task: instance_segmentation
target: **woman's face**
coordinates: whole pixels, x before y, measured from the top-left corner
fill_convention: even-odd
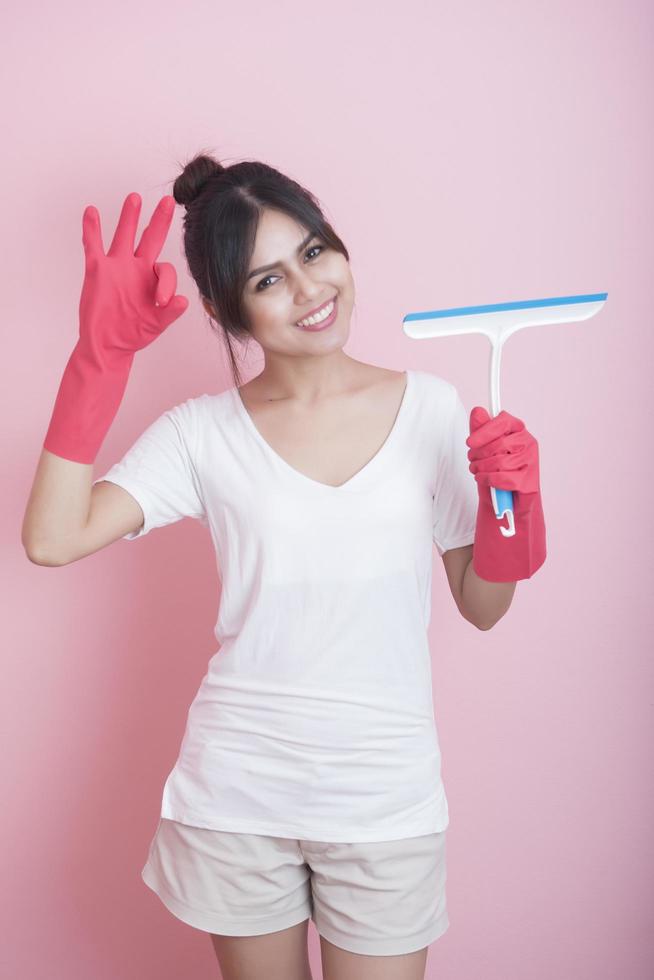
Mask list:
[[[350,319],[354,301],[354,284],[348,260],[316,236],[310,237],[310,232],[283,212],[266,208],[261,214],[243,298],[244,305],[249,315],[253,337],[264,349],[278,354],[297,355],[325,354],[342,348],[348,339]],[[336,316],[331,324],[318,331],[303,330],[296,323],[334,298],[336,303]]]

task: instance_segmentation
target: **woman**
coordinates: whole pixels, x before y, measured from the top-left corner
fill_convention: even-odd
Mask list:
[[[141,199],[136,193],[126,197],[111,248],[104,254],[97,210],[89,206],[82,217],[86,267],[80,306],[80,337],[64,372],[27,511],[22,536],[30,560],[47,565],[68,564],[122,537],[130,540],[188,516],[210,528],[223,587],[215,632],[219,644],[189,711],[179,757],[164,786],[161,815],[142,876],[173,914],[212,937],[224,978],[310,978],[306,939],[309,916],[320,930],[324,978],[423,978],[428,945],[446,931],[445,832],[449,821],[432,700],[427,628],[430,616],[432,542],[443,559],[453,597],[464,618],[486,630],[508,610],[518,578],[529,578],[546,557],[536,443],[521,421],[503,412],[492,421],[481,407],[473,410],[468,438],[465,411],[454,385],[425,371],[389,371],[345,354],[355,294],[348,253],[310,192],[266,164],[245,161],[226,168],[202,153],[187,165],[174,184],[174,200],[185,206],[184,251],[206,311],[222,328],[234,371],[234,387],[185,401],[163,413],[105,475],[92,481],[93,462],[119,406],[136,351],[148,345],[187,309],[172,264],[156,262],[173,217],[173,197],[163,197],[134,250]],[[500,542],[488,488],[490,484],[515,491],[516,537]],[[258,376],[241,386],[231,341],[258,341],[266,363]]]

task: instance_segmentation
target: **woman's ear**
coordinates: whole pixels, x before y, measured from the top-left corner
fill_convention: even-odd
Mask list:
[[[203,297],[202,300],[203,305],[206,311],[212,318],[217,319],[217,315],[216,314],[215,309],[211,303]]]

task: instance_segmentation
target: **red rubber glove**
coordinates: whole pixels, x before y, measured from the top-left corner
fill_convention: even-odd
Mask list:
[[[479,501],[473,549],[473,568],[480,578],[493,582],[512,582],[531,577],[542,565],[546,556],[546,535],[539,480],[539,459],[538,444],[521,420],[502,410],[492,419],[484,407],[477,406],[472,409],[470,417],[470,435],[466,440],[471,470],[478,484]],[[500,526],[506,526],[506,518],[501,521],[496,518],[490,494],[490,486],[513,491],[515,534],[509,538],[501,535]]]
[[[111,247],[104,255],[99,214],[95,206],[87,206],[83,214],[83,242],[85,254],[85,274],[79,307],[79,339],[66,365],[43,446],[49,452],[76,462],[93,463],[122,400],[135,352],[147,346],[187,309],[188,299],[175,293],[177,281],[173,264],[154,262],[162,248],[171,223],[175,202],[172,196],[166,195],[158,203],[135,251],[134,244],[141,206],[140,194],[131,192],[125,199]]]

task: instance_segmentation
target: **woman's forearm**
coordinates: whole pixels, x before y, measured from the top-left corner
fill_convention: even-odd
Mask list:
[[[517,582],[489,582],[479,577],[473,567],[473,563],[471,559],[464,573],[462,592],[462,602],[468,619],[483,629],[489,629],[501,619],[510,607],[516,587]]]

